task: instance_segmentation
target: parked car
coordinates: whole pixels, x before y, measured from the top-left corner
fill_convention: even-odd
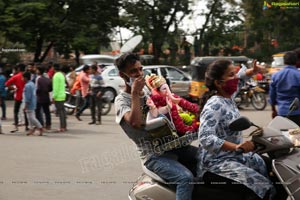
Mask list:
[[[81,60],[82,64],[92,64],[93,62],[97,62],[99,64],[109,65],[113,65],[116,58],[115,56],[108,55],[92,54],[90,55],[84,55],[80,57],[80,62]]]
[[[125,83],[123,79],[119,76],[119,72],[117,68],[114,66],[107,66],[103,69],[102,74],[101,74],[105,83],[106,90],[105,91],[105,97],[106,95],[109,99],[114,100],[116,96],[121,92],[119,91],[125,88]]]
[[[110,66],[106,66],[101,70],[102,72],[101,74],[103,78],[105,85],[106,89],[105,90],[105,96],[112,101],[113,101],[115,97],[119,94],[121,89],[124,88],[125,88],[125,83],[124,81],[119,75],[118,69],[115,66],[111,65]],[[78,75],[81,70],[82,70],[83,66],[82,67],[80,66],[75,70]],[[69,72],[66,76],[67,79],[67,81],[70,75],[70,74]]]
[[[189,95],[189,89],[191,80],[191,76],[187,74],[181,70],[173,66],[161,65],[149,65],[143,67],[144,75],[150,75],[151,73],[163,76],[167,79],[169,79],[171,91],[179,96],[184,97],[188,97]]]

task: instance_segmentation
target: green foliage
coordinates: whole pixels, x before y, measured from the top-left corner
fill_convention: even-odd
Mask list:
[[[46,48],[53,46],[56,51],[68,57],[71,51],[90,53],[99,53],[103,47],[108,46],[115,27],[120,26],[130,29],[135,34],[143,34],[143,42],[138,46],[147,50],[148,44],[153,43],[156,62],[162,57],[162,50],[169,49],[170,53],[169,59],[166,54],[164,59],[173,64],[178,63],[177,52],[182,36],[186,35],[185,30],[179,30],[178,25],[184,17],[192,12],[190,8],[191,3],[198,1],[186,0],[93,0],[86,1],[77,0],[0,0],[0,33],[5,39],[0,41],[0,47],[10,48],[15,44],[23,44],[26,51],[35,52],[35,61],[44,61],[42,52],[47,53]],[[205,19],[202,27],[193,34],[201,37],[198,44],[201,50],[202,55],[218,54],[221,49],[232,55],[238,55],[242,53],[266,61],[270,60],[273,53],[290,50],[300,46],[300,14],[299,9],[290,9],[274,8],[262,10],[263,1],[243,0],[201,0],[208,8],[201,14]],[[277,39],[279,46],[274,48],[271,43],[271,39]],[[236,45],[246,48],[241,52],[231,48]],[[67,3],[68,9],[63,8]]]
[[[185,15],[190,12],[189,6],[190,0],[152,0],[154,1],[141,0],[137,1],[127,0],[126,1],[122,1],[125,11],[122,17],[123,26],[131,29],[134,33],[143,35],[145,41],[153,42],[155,61],[158,62],[162,52],[162,47],[166,39],[167,41],[171,26],[177,27],[177,23],[181,20],[178,17],[179,14]]]
[[[202,56],[213,55],[217,55],[220,49],[225,47],[229,48],[240,43],[237,37],[236,37],[241,30],[241,25],[243,21],[241,17],[241,10],[237,7],[237,3],[233,0],[208,0],[207,3],[207,11],[201,14],[205,19],[203,26],[200,30],[197,30],[195,34],[200,35],[199,45],[202,49],[201,54]]]
[[[263,61],[271,61],[271,57],[273,53],[290,50],[300,46],[300,37],[299,39],[300,31],[300,20],[299,22],[300,15],[299,8],[293,9],[274,7],[264,10],[262,9],[263,3],[262,1],[243,0],[241,5],[245,12],[245,31],[248,35],[247,49],[254,48],[254,52],[252,54],[254,57],[258,56]],[[272,46],[271,40],[275,38],[278,42],[278,47]]]
[[[0,25],[5,36],[10,41],[23,43],[28,51],[34,51],[36,55],[36,61],[40,61],[41,53],[43,48],[47,47],[47,44],[53,45],[58,52],[67,55],[72,50],[77,50],[86,52],[99,51],[100,45],[108,45],[109,41],[109,37],[113,29],[118,23],[118,19],[119,5],[118,0],[91,0],[87,1],[73,0],[58,1],[56,0],[11,0],[3,1],[0,1]],[[68,5],[68,9],[64,9],[63,5]]]

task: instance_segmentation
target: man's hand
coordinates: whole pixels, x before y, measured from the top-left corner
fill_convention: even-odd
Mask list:
[[[278,115],[276,110],[273,110],[272,113],[272,118],[274,118]]]
[[[145,85],[145,80],[143,76],[139,76],[141,77],[136,78],[133,83],[132,85],[131,92],[133,94],[140,94],[142,91]]]
[[[271,105],[272,111],[272,118],[275,118],[278,114],[276,108],[276,106],[275,105]]]
[[[97,98],[101,98],[102,94],[102,92],[100,90],[96,95]]]
[[[257,64],[257,60],[256,59],[252,61],[254,62],[252,64],[253,70],[253,74],[262,73],[265,71],[265,67],[261,65],[259,65]]]
[[[151,107],[155,107],[155,105],[153,101],[149,96],[146,101],[146,103],[151,109]]]
[[[171,99],[168,97],[166,97],[167,104],[170,109],[172,108],[173,104],[172,99]]]

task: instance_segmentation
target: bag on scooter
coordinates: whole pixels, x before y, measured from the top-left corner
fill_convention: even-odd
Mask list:
[[[178,136],[175,128],[168,119],[168,118],[162,115],[160,117],[147,121],[147,123],[145,127],[145,131],[146,129],[154,141],[154,139],[156,139],[166,140],[167,138],[165,137],[168,137],[168,139],[173,138],[178,138]],[[155,140],[157,141],[159,140]]]

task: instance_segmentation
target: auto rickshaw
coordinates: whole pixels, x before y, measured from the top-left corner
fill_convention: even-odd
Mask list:
[[[250,59],[245,56],[226,56],[222,57],[216,56],[212,56],[210,57],[195,57],[191,62],[190,71],[191,69],[192,80],[191,82],[189,94],[193,102],[198,102],[199,100],[202,96],[208,89],[205,85],[205,72],[208,65],[213,62],[219,59],[227,59],[232,60],[234,65],[238,67],[237,70],[238,71],[240,66],[243,62],[247,67],[247,63]]]
[[[277,72],[284,68],[285,64],[284,66],[284,60],[283,58],[286,52],[282,52],[278,53],[272,55],[273,60],[271,66],[271,67],[268,72],[270,76],[276,72]]]

